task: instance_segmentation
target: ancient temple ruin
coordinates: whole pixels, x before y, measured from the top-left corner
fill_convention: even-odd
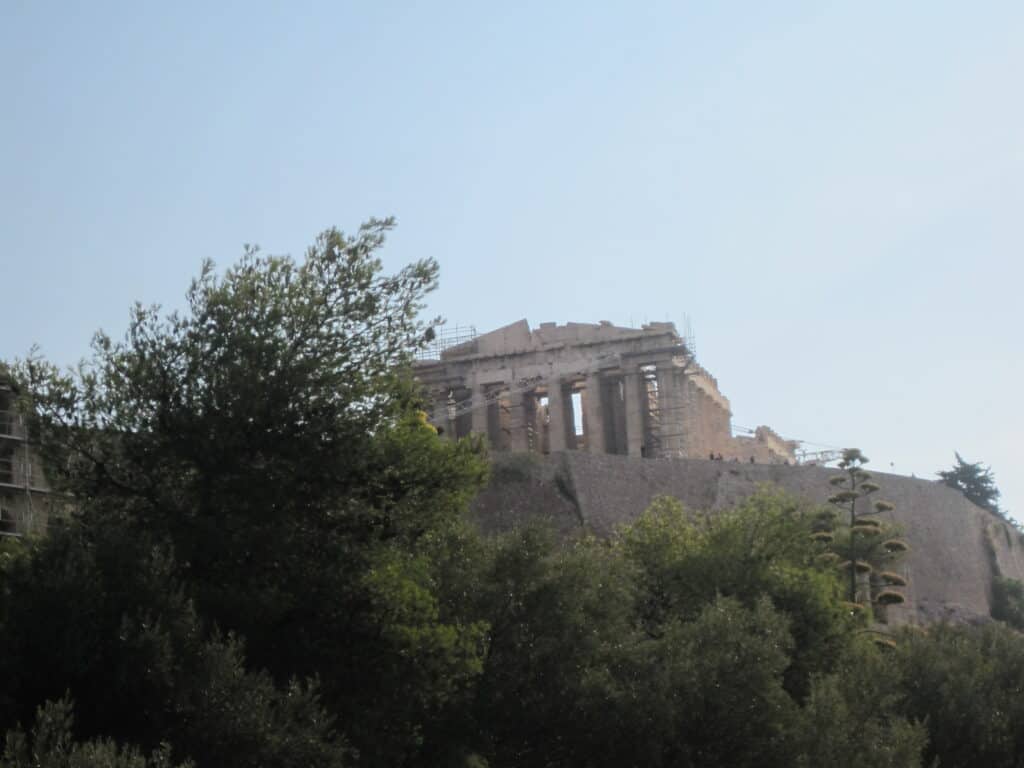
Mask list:
[[[649,323],[638,329],[618,327],[604,321],[598,324],[544,323],[534,330],[523,320],[438,350],[435,358],[417,361],[414,371],[431,398],[431,421],[446,436],[455,438],[474,433],[485,434],[493,449],[545,453],[573,450],[654,458],[716,458],[763,463],[794,463],[797,443],[784,440],[767,427],[759,427],[749,438],[732,436],[730,405],[713,376],[698,364],[693,351],[671,323]]]

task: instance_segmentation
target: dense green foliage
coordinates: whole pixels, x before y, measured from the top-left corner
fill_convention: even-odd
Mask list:
[[[1010,768],[1024,763],[1024,658],[1024,642],[1018,633],[998,624],[982,627],[935,626],[926,633],[907,633],[895,655],[902,673],[903,711],[909,716],[927,723],[929,735],[925,766],[937,758],[940,766],[983,766],[994,768]]]
[[[415,320],[437,269],[426,261],[388,278],[374,256],[389,222],[372,222],[352,238],[327,231],[301,262],[250,253],[221,278],[208,266],[190,290],[188,312],[163,318],[153,309],[136,308],[127,337],[119,343],[99,334],[91,361],[67,375],[35,358],[14,367],[37,438],[62,489],[74,496],[77,512],[39,537],[0,545],[0,731],[8,734],[0,766],[151,768],[226,766],[844,766],[1017,765],[1024,643],[1008,628],[938,628],[899,637],[895,648],[879,648],[866,612],[852,609],[834,565],[822,559],[821,511],[765,490],[732,510],[703,516],[664,498],[609,540],[561,540],[540,526],[485,539],[463,517],[468,502],[487,477],[486,448],[477,441],[444,441],[424,420],[408,371],[409,353],[431,330]]]
[[[955,453],[956,464],[950,469],[941,471],[937,473],[945,485],[962,492],[973,503],[998,515],[1003,515],[998,503],[1000,495],[990,468],[984,466],[979,462],[973,463],[965,462],[959,453]]]
[[[1005,622],[1016,629],[1024,631],[1024,582],[1012,578],[996,577],[993,582],[992,608],[991,613],[993,618]]]
[[[1,768],[173,768],[168,745],[164,744],[148,759],[132,748],[123,749],[111,740],[99,739],[77,744],[72,737],[73,703],[65,698],[58,701],[48,702],[37,710],[30,739],[20,728],[8,732]],[[193,762],[181,763],[177,768],[192,768]]]

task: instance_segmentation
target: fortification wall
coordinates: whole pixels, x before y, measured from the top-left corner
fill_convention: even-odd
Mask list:
[[[605,536],[624,523],[636,518],[657,495],[678,497],[690,509],[715,510],[731,507],[766,483],[816,503],[824,503],[831,492],[827,481],[837,470],[819,467],[751,464],[688,459],[637,460],[632,457],[565,452],[545,457],[517,455],[496,456],[494,481],[474,502],[473,509],[484,530],[500,532],[535,517],[546,519],[566,534],[584,529]],[[1024,548],[1020,534],[1009,525],[967,501],[960,493],[933,481],[873,472],[881,489],[878,496],[896,504],[895,511],[885,516],[902,527],[911,550],[898,567],[909,578],[906,606],[889,609],[892,623],[927,623],[939,620],[984,621],[989,617],[992,580],[997,573],[1024,581]]]

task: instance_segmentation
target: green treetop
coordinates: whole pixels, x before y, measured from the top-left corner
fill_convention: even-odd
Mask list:
[[[973,503],[996,514],[1002,514],[997,502],[1000,494],[996,486],[991,469],[983,466],[981,462],[973,463],[965,462],[959,453],[955,453],[956,463],[951,470],[939,471],[937,474],[946,485],[962,492]]]

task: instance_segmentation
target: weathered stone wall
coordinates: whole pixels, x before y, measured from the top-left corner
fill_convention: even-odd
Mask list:
[[[757,463],[772,464],[794,463],[793,458],[799,445],[794,441],[786,441],[771,429],[765,426],[759,426],[754,432],[753,436],[738,436],[731,439],[727,448],[723,453],[724,458]]]
[[[735,439],[731,437],[731,414],[728,401],[708,388],[702,385],[702,377],[698,375],[687,382],[687,409],[684,424],[687,431],[685,455],[690,458],[707,458],[713,455],[721,455],[725,458],[730,458],[736,455]]]
[[[564,452],[545,457],[495,456],[495,480],[477,499],[472,508],[485,531],[500,531],[537,516],[548,520],[565,533],[587,529],[599,535],[608,535],[619,525],[635,518],[659,495],[675,496],[691,509],[714,510],[731,507],[766,483],[814,502],[824,503],[831,492],[827,481],[837,470],[819,467],[769,465],[684,459],[638,460],[631,457]],[[902,527],[911,550],[898,567],[908,576],[907,605],[889,609],[891,622],[925,623],[946,618],[957,620],[985,620],[989,614],[992,581],[998,565],[1002,575],[1024,580],[1024,547],[1019,533],[1003,521],[967,501],[961,494],[937,482],[872,472],[881,488],[878,497],[894,502],[896,510],[886,516]]]

